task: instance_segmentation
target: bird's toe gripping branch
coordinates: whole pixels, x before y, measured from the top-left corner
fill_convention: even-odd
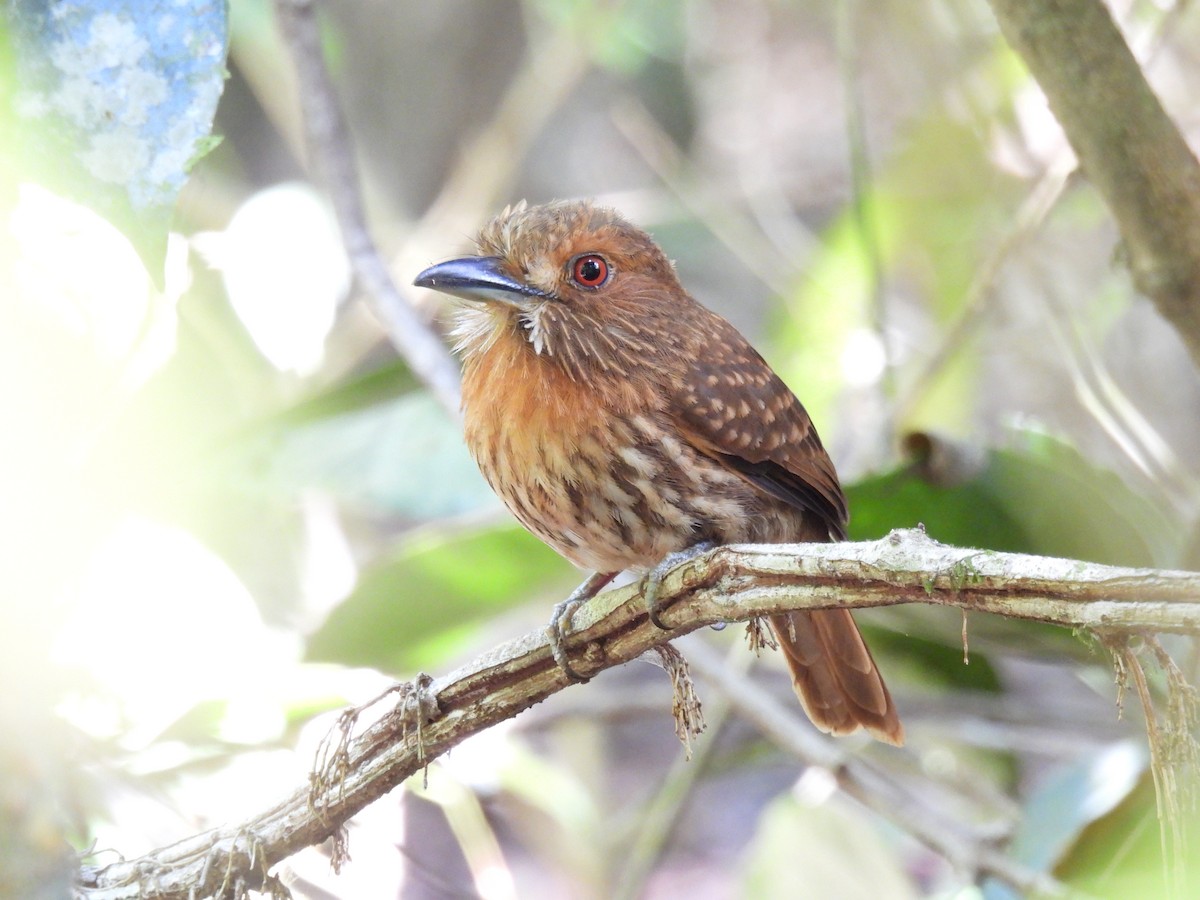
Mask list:
[[[566,639],[570,630],[571,620],[578,607],[594,597],[618,574],[598,572],[592,575],[564,600],[555,606],[547,628],[548,639],[552,656],[559,667],[572,682],[586,682],[588,678],[578,673],[570,663],[566,647]],[[651,623],[663,630],[671,629],[660,620],[660,605],[659,598],[662,582],[666,575],[678,566],[694,559],[715,548],[716,544],[710,541],[704,541],[667,555],[644,577],[642,590]]]
[[[644,578],[642,592],[647,608],[650,621],[657,627],[663,630],[671,630],[669,626],[663,623],[660,617],[662,611],[660,597],[662,583],[666,575],[678,566],[691,561],[715,548],[717,543],[710,541],[703,541],[682,550],[671,553],[662,559]]]
[[[570,665],[566,649],[566,637],[570,627],[572,617],[577,608],[598,594],[618,573],[614,572],[608,573],[596,572],[570,594],[566,599],[555,606],[547,630],[552,657],[568,679],[574,682],[587,682],[588,678],[581,675]]]

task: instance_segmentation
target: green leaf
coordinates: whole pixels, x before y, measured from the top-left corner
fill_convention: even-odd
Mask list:
[[[1182,872],[1164,864],[1157,808],[1152,776],[1145,770],[1134,787],[1115,807],[1092,820],[1080,833],[1054,870],[1056,876],[1085,895],[1108,898],[1137,898],[1141,900],[1166,900],[1173,897],[1195,897],[1200,883],[1200,817],[1195,808],[1184,810],[1180,827]],[[1168,875],[1179,881],[1173,893],[1168,886]],[[1168,844],[1174,847],[1176,835],[1167,833]]]
[[[849,486],[846,491],[851,513],[848,532],[851,540],[872,540],[882,537],[895,528],[923,525],[931,536],[942,542],[962,546],[1009,550],[1028,550],[1020,523],[1011,517],[1003,504],[990,494],[978,479],[951,487],[937,486],[918,477],[911,467],[905,466],[884,474],[870,477]]]
[[[919,466],[912,464],[858,482],[846,488],[851,512],[849,535],[854,540],[878,539],[895,528],[923,525],[932,538],[952,545],[1084,559],[1118,565],[1170,565],[1175,558],[1182,530],[1112,474],[1089,463],[1068,445],[1042,435],[1021,432],[1014,439],[1012,448],[987,451],[973,478],[950,486],[934,484],[919,475]],[[859,616],[873,645],[890,666],[918,666],[920,681],[995,690],[995,677],[984,654],[1019,642],[1025,651],[1045,656],[1087,658],[1092,654],[1067,628],[976,614],[969,616],[970,666],[962,666],[962,614],[955,610],[897,607]],[[871,629],[871,622],[887,627]]]
[[[375,368],[318,390],[278,415],[274,422],[279,425],[302,426],[316,421],[366,409],[376,405],[399,400],[420,387],[404,360],[397,358]]]
[[[376,667],[390,671],[408,671],[439,662],[454,650],[478,623],[540,595],[545,599],[547,619],[553,602],[563,598],[580,575],[544,543],[514,524],[472,532],[429,529],[410,537],[394,554],[365,571],[352,595],[336,609],[309,641],[308,659]]]
[[[971,651],[969,665],[964,665],[964,654],[960,644],[939,641],[907,630],[903,632],[890,628],[875,627],[871,624],[872,618],[859,613],[858,622],[874,655],[889,659],[886,668],[889,675],[905,664],[919,669],[919,678],[923,690],[949,689],[954,690],[976,690],[994,693],[1001,691],[1001,684],[998,675],[983,653]]]
[[[260,459],[262,487],[274,491],[294,492],[314,486],[327,490],[344,503],[399,514],[417,521],[500,507],[499,502],[484,481],[466,449],[459,427],[426,392],[413,392],[388,402],[370,402],[394,383],[391,374],[380,374],[313,401],[307,412],[294,412],[286,425],[264,441],[255,455]],[[336,408],[344,403],[344,413]]]
[[[912,465],[858,482],[847,489],[852,514],[849,531],[854,540],[876,539],[894,528],[923,524],[933,538],[954,545],[1082,559],[1117,565],[1169,565],[1179,552],[1180,531],[1168,518],[1109,471],[1097,468],[1066,444],[1043,435],[1021,433],[1011,449],[991,450],[973,479],[953,486],[937,486],[921,478]]]
[[[1125,742],[1085,755],[1052,773],[1029,798],[1011,846],[1012,855],[1025,865],[1040,871],[1050,871],[1070,846],[1076,842],[1084,828],[1095,820],[1108,814],[1129,796],[1146,770],[1146,754],[1142,745]]]
[[[1178,559],[1182,530],[1144,498],[1133,491],[1112,472],[1095,466],[1070,445],[1046,435],[1023,431],[1013,449],[993,452],[991,463],[980,479],[981,487],[1019,523],[1024,537],[1022,551],[1127,566],[1170,566]]]

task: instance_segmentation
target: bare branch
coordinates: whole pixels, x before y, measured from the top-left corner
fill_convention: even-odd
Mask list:
[[[1180,334],[1195,361],[1200,366],[1200,164],[1152,90],[1102,0],[990,0],[1005,37],[1024,60],[1039,83],[1089,178],[1111,209],[1122,234],[1135,283]]]
[[[424,383],[455,420],[459,418],[460,382],[458,366],[442,342],[397,288],[371,236],[361,198],[357,170],[345,120],[324,63],[320,34],[312,0],[275,0],[275,11],[295,61],[310,164],[319,173],[332,200],[348,257],[360,287],[364,290],[397,351],[403,356],[413,373]]]
[[[1077,561],[950,547],[937,543],[918,530],[902,530],[877,541],[863,543],[729,546],[717,549],[670,572],[661,585],[662,617],[675,630],[662,632],[650,623],[637,584],[611,591],[590,601],[573,617],[573,665],[586,676],[631,660],[652,648],[704,625],[808,608],[876,606],[918,602],[947,605],[1111,633],[1118,630],[1200,632],[1200,573],[1112,567]],[[468,736],[515,715],[569,685],[553,661],[545,633],[540,630],[501,646],[445,677],[397,687],[395,706],[354,735],[360,710],[344,715],[341,739],[328,745],[310,785],[248,822],[205,832],[137,859],[83,870],[78,896],[95,900],[227,896],[234,881],[253,887],[263,884],[270,867],[303,847],[339,835],[343,822]],[[992,858],[976,855],[974,865],[1004,879],[1005,867]],[[830,750],[821,764],[840,765],[840,753]],[[915,826],[912,833],[938,849],[936,842]]]

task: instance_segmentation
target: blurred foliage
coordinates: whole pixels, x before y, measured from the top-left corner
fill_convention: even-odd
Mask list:
[[[481,621],[486,621],[540,594],[549,606],[572,589],[572,568],[536,538],[514,525],[446,534],[417,533],[408,539],[393,553],[363,572],[354,591],[309,638],[308,655],[315,660],[374,666],[389,671],[411,671],[439,663],[467,648]],[[397,584],[416,602],[396,603]]]
[[[896,854],[866,825],[863,812],[844,802],[828,802],[808,807],[802,806],[792,797],[780,797],[764,810],[748,854],[743,890],[744,896],[772,900],[809,896],[869,900],[880,897],[901,899],[918,896],[910,877],[897,863]]]
[[[563,25],[580,34],[588,43],[588,50],[596,63],[627,75],[634,75],[654,57],[676,60],[686,48],[685,20],[688,6],[682,4],[666,4],[649,0],[632,0],[619,4],[605,5],[586,0],[533,0],[529,5],[551,23]]]
[[[0,275],[0,679],[18,686],[0,709],[0,892],[61,894],[71,844],[135,852],[269,804],[303,779],[320,713],[366,698],[419,668],[438,673],[541,622],[580,575],[510,520],[475,470],[454,424],[388,347],[367,303],[350,290],[327,211],[307,187],[290,63],[266,0],[186,4],[187,17],[139,4],[52,4],[8,0],[0,35]],[[451,255],[503,203],[581,194],[616,204],[659,238],[695,295],[742,327],[806,402],[847,484],[855,540],[918,524],[946,543],[1142,566],[1194,565],[1200,492],[1200,381],[1173,333],[1130,289],[1103,206],[1079,178],[1048,114],[982,3],[518,0],[423,3],[325,5],[325,45],[356,142],[371,222],[402,283],[431,261]],[[963,665],[966,616],[909,606],[863,615],[864,630],[905,715],[912,753],[863,752],[898,782],[918,772],[940,785],[929,805],[989,835],[1010,835],[1012,857],[1100,898],[1164,895],[1163,852],[1138,714],[1117,723],[1109,655],[1060,628],[971,615],[969,667]],[[451,833],[471,878],[454,889],[491,896],[606,896],[677,761],[665,681],[653,666],[630,666],[563,695],[440,760],[429,796],[448,828],[393,835],[384,822],[355,826],[352,853],[364,882],[333,879],[317,850],[296,858],[296,896],[394,894],[438,871],[439,836]],[[643,896],[960,896],[973,889],[962,872],[808,776],[792,795],[797,765],[740,722],[701,738],[720,743],[659,855]],[[1182,122],[1195,113],[1200,17],[1135,2],[1120,23],[1137,48],[1155,47],[1157,87]],[[119,179],[88,175],[89,146],[130,138]],[[48,102],[52,71],[91,80],[78,109]],[[142,114],[103,99],[141,71],[151,94],[122,89],[122,105],[166,92]],[[789,692],[775,659],[766,659],[764,688]],[[222,90],[213,149],[205,103]],[[98,40],[112,52],[94,73],[84,65]],[[864,146],[850,145],[855,103],[865,125]],[[1195,681],[1194,647],[1171,645]],[[303,337],[318,355],[277,353]]]
[[[1113,809],[1096,818],[1075,834],[1071,845],[1055,865],[1055,874],[1085,894],[1113,897],[1130,896],[1156,897],[1187,896],[1195,882],[1188,863],[1198,858],[1200,842],[1197,838],[1200,819],[1194,807],[1186,812],[1181,836],[1169,835],[1165,840],[1182,842],[1180,868],[1162,866],[1163,838],[1155,810],[1155,795],[1151,775],[1143,773],[1133,790],[1126,794]],[[1077,793],[1075,799],[1077,803],[1082,799]]]
[[[981,460],[973,461],[979,470],[963,483],[942,485],[922,474],[919,461],[884,474],[866,478],[850,486],[847,493],[854,513],[849,528],[851,540],[878,539],[894,528],[921,524],[941,541],[958,545],[1088,560],[1112,565],[1168,567],[1178,557],[1180,536],[1170,519],[1106,470],[1094,468],[1073,447],[1043,434],[1027,432],[1014,435],[1011,447],[988,450]]]

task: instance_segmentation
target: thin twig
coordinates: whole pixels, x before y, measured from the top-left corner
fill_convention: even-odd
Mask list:
[[[390,340],[412,370],[454,419],[459,418],[460,392],[459,367],[441,340],[398,290],[370,233],[360,191],[359,180],[346,122],[324,63],[320,33],[313,0],[275,0],[276,14],[295,63],[310,163],[322,179],[330,196],[341,231],[345,248],[356,278],[388,332]]]

